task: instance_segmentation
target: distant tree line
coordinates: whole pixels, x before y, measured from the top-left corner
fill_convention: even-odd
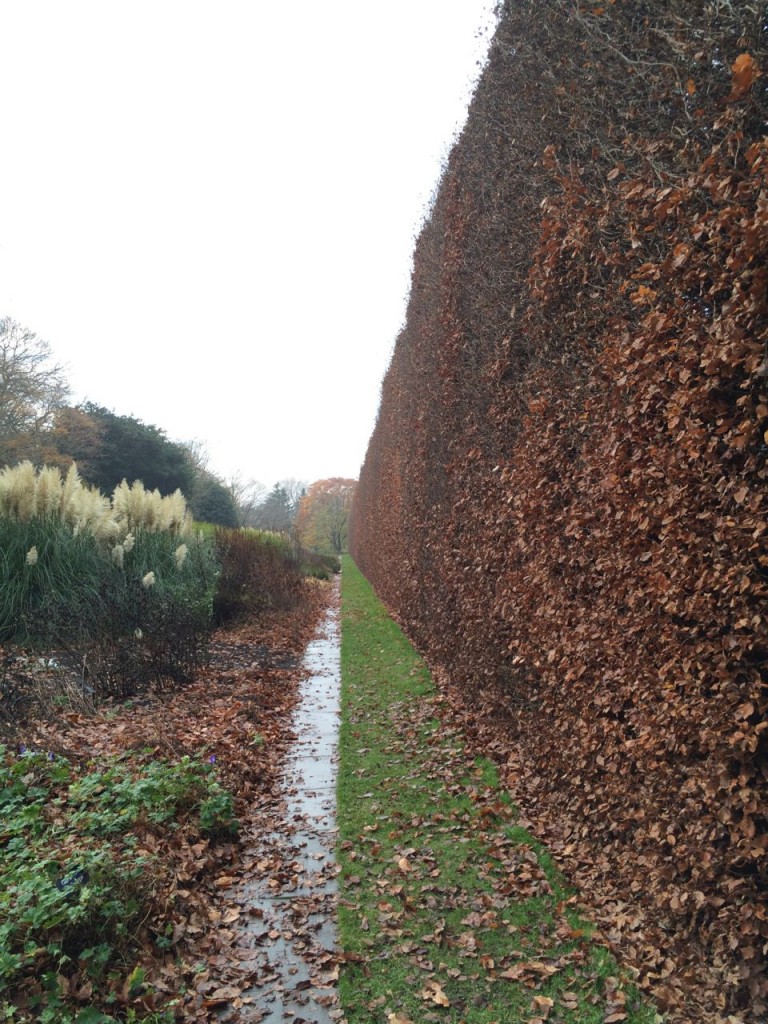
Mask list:
[[[63,367],[54,360],[49,344],[10,317],[0,318],[0,466],[28,459],[38,466],[45,464],[64,467],[76,461],[82,479],[108,494],[125,478],[129,483],[140,479],[146,488],[166,494],[181,489],[196,520],[232,527],[245,525],[280,532],[290,532],[307,485],[291,478],[277,482],[271,491],[256,480],[245,481],[237,475],[228,481],[210,470],[204,444],[198,441],[180,442],[169,439],[164,430],[130,415],[123,415],[92,402],[69,405],[70,391]]]

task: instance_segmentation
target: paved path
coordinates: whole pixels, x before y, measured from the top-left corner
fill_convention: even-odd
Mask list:
[[[242,907],[244,924],[237,937],[237,952],[244,962],[257,963],[255,988],[242,994],[244,1005],[221,1014],[222,1021],[276,1024],[335,1024],[343,1018],[337,1007],[335,952],[337,943],[336,926],[337,866],[333,855],[336,843],[335,800],[340,681],[339,589],[336,581],[334,598],[314,640],[308,646],[302,663],[307,670],[292,723],[297,738],[283,768],[280,803],[267,822],[261,816],[249,824],[242,857],[249,869],[247,879],[231,897]]]

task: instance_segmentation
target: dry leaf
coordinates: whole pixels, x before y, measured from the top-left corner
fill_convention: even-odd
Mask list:
[[[542,1020],[546,1020],[549,1016],[550,1012],[554,1005],[554,1001],[552,998],[539,995],[535,995],[532,1001],[530,1009],[539,1015]]]
[[[204,1005],[211,1006],[230,1001],[242,995],[241,990],[234,986],[223,986],[218,988],[205,998]]]
[[[430,1001],[440,1006],[446,1007],[450,1007],[450,1002],[438,981],[431,980],[426,983],[424,988],[419,994],[422,999],[426,1001]]]
[[[732,88],[727,100],[733,101],[743,98],[749,91],[761,73],[759,66],[753,57],[748,53],[743,53],[737,57],[732,66]]]
[[[656,291],[646,286],[642,285],[630,296],[632,303],[638,304],[653,301],[657,295]]]

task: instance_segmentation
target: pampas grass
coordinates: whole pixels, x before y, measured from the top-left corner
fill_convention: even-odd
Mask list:
[[[65,475],[52,466],[36,470],[29,461],[0,471],[0,641],[30,647],[77,651],[79,660],[92,666],[90,686],[109,692],[147,685],[147,680],[188,675],[201,656],[210,630],[216,575],[210,541],[191,536],[191,519],[180,491],[165,497],[138,484],[121,484],[110,498],[82,482],[74,464]],[[124,681],[118,681],[118,665]]]

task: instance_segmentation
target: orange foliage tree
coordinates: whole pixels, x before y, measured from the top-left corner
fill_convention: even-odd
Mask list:
[[[329,478],[314,482],[301,499],[295,523],[295,530],[303,545],[312,550],[340,554],[346,549],[348,520],[357,483],[355,480],[343,478]]]

